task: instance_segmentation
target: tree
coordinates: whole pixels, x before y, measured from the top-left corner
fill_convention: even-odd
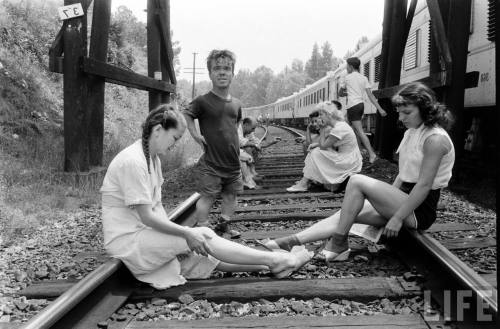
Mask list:
[[[292,62],[291,67],[292,70],[299,73],[303,73],[304,71],[304,65],[302,60],[298,59],[294,59]]]
[[[369,42],[369,40],[366,36],[362,36],[357,42],[355,46],[354,50],[348,50],[344,56],[342,57],[345,59],[346,59],[353,56],[352,55],[362,48],[365,44]]]
[[[315,43],[313,47],[313,49],[311,57],[307,62],[305,66],[305,70],[309,78],[313,80],[313,81],[317,80],[321,77],[319,69],[320,69],[321,54],[319,52],[319,47],[317,43]]]
[[[341,61],[341,60],[333,55],[333,51],[329,42],[327,40],[322,46],[321,51],[322,49],[321,56],[321,57],[319,69],[320,77],[321,77],[325,76],[328,71],[332,71],[336,69],[339,65]]]

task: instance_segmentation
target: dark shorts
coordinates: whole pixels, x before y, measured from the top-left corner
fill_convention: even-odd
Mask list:
[[[227,193],[237,194],[243,190],[243,184],[241,171],[234,173],[220,172],[209,165],[204,161],[200,159],[196,167],[196,171],[198,180],[197,184],[199,193],[204,196],[215,196],[222,192]]]
[[[364,103],[359,103],[347,109],[347,118],[350,122],[357,121],[361,121],[362,117],[364,113]]]
[[[414,210],[414,214],[417,222],[417,229],[421,230],[425,230],[429,228],[433,224],[436,219],[436,215],[437,207],[440,196],[440,189],[435,190],[430,190],[426,198],[419,207]],[[400,189],[401,190],[406,193],[409,194],[415,185],[415,183],[402,182],[403,183]]]

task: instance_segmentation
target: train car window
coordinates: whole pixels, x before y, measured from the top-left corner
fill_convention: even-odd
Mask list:
[[[327,81],[327,95],[329,101],[330,98],[330,81]]]
[[[324,87],[322,92],[323,94],[322,99],[324,102],[325,98],[325,88]]]
[[[495,4],[495,0],[488,0],[488,10],[487,31],[487,39],[492,42],[496,41],[495,40],[496,28],[496,19]]]
[[[368,62],[364,64],[364,66],[363,73],[365,77],[369,80],[370,80],[370,61],[368,61]]]
[[[418,50],[420,29],[418,29],[413,32],[409,34],[405,49],[403,60],[404,66],[404,70],[408,71],[418,66]]]
[[[428,27],[428,39],[427,56],[427,60],[429,64],[431,61],[431,50],[433,46],[433,42],[432,29],[432,20],[429,20]]]
[[[380,81],[381,63],[381,55],[379,55],[375,57],[375,75],[374,80],[375,82],[379,82]]]

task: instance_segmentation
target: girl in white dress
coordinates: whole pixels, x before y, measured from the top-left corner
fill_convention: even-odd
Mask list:
[[[120,152],[110,163],[101,189],[102,197],[102,214],[105,250],[110,256],[122,260],[136,278],[159,289],[184,284],[188,278],[207,278],[214,269],[225,271],[248,271],[269,270],[279,279],[287,276],[310,260],[312,254],[304,250],[293,253],[274,253],[250,248],[219,237],[211,229],[204,227],[193,228],[181,226],[170,221],[161,203],[161,187],[163,180],[160,161],[158,155],[164,155],[184,133],[186,126],[183,116],[170,105],[163,105],[150,112],[143,126],[142,138]]]
[[[341,210],[333,215],[294,235],[266,242],[266,247],[288,249],[299,244],[330,238],[329,242],[322,252],[327,261],[338,261],[347,259],[350,251],[347,238],[351,226],[356,222],[384,228],[384,234],[388,237],[396,237],[403,225],[411,229],[425,230],[430,227],[436,218],[436,211],[441,189],[447,186],[450,179],[455,158],[454,146],[449,136],[444,128],[448,128],[452,120],[450,112],[447,108],[437,102],[434,92],[422,83],[410,83],[403,88],[391,99],[399,114],[399,120],[408,128],[398,149],[399,157],[399,172],[392,185],[363,175],[355,175],[351,177],[347,186]]]
[[[309,115],[313,122],[317,122],[320,128],[320,133],[318,142],[312,143],[308,146],[309,152],[306,157],[303,172],[303,178],[293,186],[286,190],[292,192],[307,191],[309,182],[312,181],[324,185],[328,188],[334,189],[352,175],[360,172],[362,167],[362,157],[358,145],[355,134],[351,127],[344,121],[343,114],[334,102],[323,102],[317,105],[316,110]]]

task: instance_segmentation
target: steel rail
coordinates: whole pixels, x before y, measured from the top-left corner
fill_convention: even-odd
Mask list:
[[[117,259],[111,259],[97,268],[69,289],[43,310],[28,321],[24,327],[26,329],[42,329],[49,328],[57,322],[62,317],[73,308],[92,291],[96,288],[114,273],[122,266],[123,266],[121,261]]]
[[[121,261],[117,259],[110,259],[90,273],[65,292],[39,313],[29,320],[23,327],[26,329],[41,329],[50,328],[66,314],[74,308],[86,297],[90,294],[111,276],[119,270],[123,265]],[[201,195],[195,192],[167,215],[173,221],[178,221],[181,217],[195,206],[197,201]]]
[[[498,311],[497,306],[497,289],[490,284],[466,264],[434,238],[428,233],[420,233],[414,230],[407,230],[411,238],[412,238],[425,250],[433,257],[451,274],[465,287],[471,290],[480,298],[487,303],[490,309],[496,316]]]

